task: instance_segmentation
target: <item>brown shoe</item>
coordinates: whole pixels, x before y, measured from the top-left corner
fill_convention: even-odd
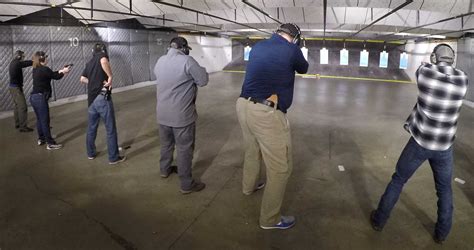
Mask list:
[[[206,185],[203,183],[194,183],[192,187],[190,188],[192,189],[186,190],[181,189],[180,192],[183,194],[189,194],[193,192],[198,192],[204,189]]]

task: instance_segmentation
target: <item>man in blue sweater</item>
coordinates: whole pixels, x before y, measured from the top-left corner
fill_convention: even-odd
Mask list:
[[[292,170],[291,139],[289,123],[286,116],[287,111],[291,105],[293,97],[295,71],[299,73],[306,73],[308,69],[308,63],[305,59],[298,45],[300,40],[301,32],[298,25],[288,23],[280,26],[276,32],[271,38],[256,44],[251,51],[241,94],[237,101],[236,108],[240,125],[242,129],[245,147],[245,156],[243,170],[243,194],[248,195],[266,186],[263,196],[260,215],[260,228],[265,229],[288,229],[295,225],[295,220],[294,216],[282,216],[280,211],[288,179]],[[258,183],[260,176],[260,163],[262,156],[266,167],[267,183]]]

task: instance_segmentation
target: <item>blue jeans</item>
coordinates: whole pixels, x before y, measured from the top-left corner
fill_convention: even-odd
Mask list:
[[[103,95],[98,95],[88,109],[88,125],[86,143],[87,149],[87,153],[89,157],[95,157],[97,153],[95,143],[95,138],[96,140],[98,125],[99,127],[100,117],[104,122],[105,126],[107,135],[108,157],[110,162],[118,160],[119,155],[118,144],[114,111],[112,99],[108,100],[107,101]]]
[[[46,141],[47,144],[57,144],[51,136],[50,127],[49,105],[48,101],[45,96],[41,93],[37,93],[30,96],[30,102],[33,108],[37,118],[37,122],[36,123],[37,127],[38,139],[42,141]]]
[[[438,205],[438,217],[435,229],[435,234],[441,238],[446,238],[450,231],[452,223],[453,201],[451,184],[453,164],[453,151],[452,147],[444,151],[435,151],[426,149],[417,144],[417,143],[412,137],[405,147],[397,163],[396,170],[380,201],[374,217],[374,223],[378,226],[383,227],[387,221],[393,208],[398,200],[401,192],[404,185],[424,161],[428,160],[432,169],[435,182],[435,186],[438,198],[437,207]]]

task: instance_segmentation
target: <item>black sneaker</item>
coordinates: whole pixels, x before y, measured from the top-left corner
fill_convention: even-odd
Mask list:
[[[22,132],[30,132],[34,131],[34,129],[27,127],[23,127],[25,128],[20,128],[19,131]]]
[[[119,156],[117,160],[110,162],[108,163],[111,165],[117,164],[126,160],[126,157],[124,156]]]
[[[378,232],[382,231],[383,227],[377,225],[374,220],[376,210],[373,210],[370,215],[370,223],[372,227],[375,231],[380,231]]]
[[[60,149],[64,146],[61,144],[53,143],[55,144],[47,144],[46,149],[49,150],[55,150]]]
[[[434,239],[435,243],[439,244],[443,244],[443,243],[446,239],[447,238],[443,238],[439,236],[436,234],[433,235],[433,241]]]
[[[254,190],[250,192],[246,193],[244,191],[244,195],[250,195],[264,188],[266,183],[264,182],[260,182]]]
[[[170,166],[167,174],[161,174],[159,175],[163,178],[168,178],[172,173],[176,173],[178,172],[177,167],[178,166]]]
[[[46,141],[44,140],[38,139],[37,141],[37,145],[40,146],[46,144]]]
[[[189,194],[193,192],[198,192],[204,189],[206,185],[203,183],[194,183],[192,187],[190,188],[192,189],[186,190],[181,189],[180,192],[183,194]]]

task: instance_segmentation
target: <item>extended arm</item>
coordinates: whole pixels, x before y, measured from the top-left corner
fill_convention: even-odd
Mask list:
[[[187,63],[188,72],[190,73],[193,78],[196,85],[200,87],[206,86],[209,80],[208,75],[205,68],[200,66],[193,58],[190,58]]]

